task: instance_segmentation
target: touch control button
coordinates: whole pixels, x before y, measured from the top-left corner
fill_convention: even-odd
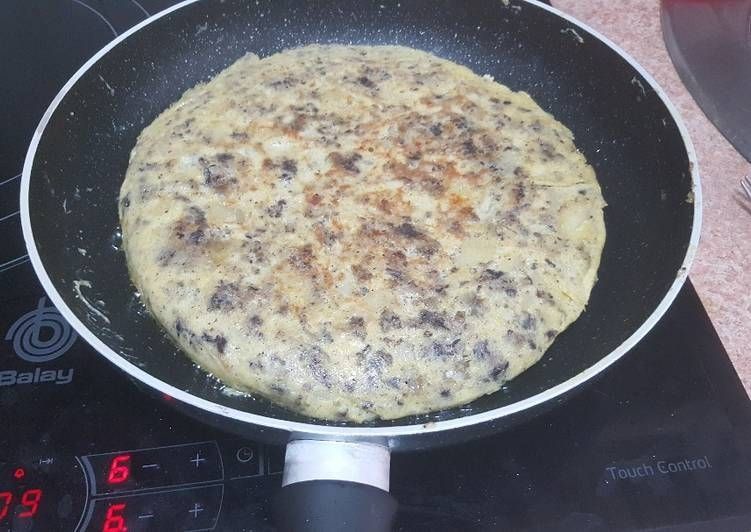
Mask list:
[[[171,530],[186,531],[212,530],[216,526],[221,508],[224,489],[222,485],[200,487],[105,498],[96,500],[86,522],[87,530],[126,530],[130,532]]]
[[[261,465],[262,461],[262,446],[253,442],[245,440],[232,440],[221,444],[223,460],[225,468],[225,479],[232,480],[261,476],[264,472]]]
[[[236,457],[237,461],[243,464],[249,462],[254,458],[256,454],[252,447],[244,446],[238,449],[236,453]]]

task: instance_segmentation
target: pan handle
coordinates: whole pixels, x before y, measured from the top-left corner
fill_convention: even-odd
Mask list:
[[[388,492],[389,484],[390,450],[385,446],[371,443],[307,440],[294,440],[287,445],[282,489],[274,500],[274,520],[280,531],[339,532],[355,530],[362,532],[386,532],[391,530],[398,503]]]

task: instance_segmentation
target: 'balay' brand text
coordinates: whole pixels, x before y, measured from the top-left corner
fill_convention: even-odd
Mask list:
[[[26,372],[11,370],[4,370],[0,371],[0,387],[5,386],[11,386],[29,384],[41,384],[46,383],[63,384],[67,384],[72,381],[74,374],[74,368],[42,370],[39,366],[32,371]]]

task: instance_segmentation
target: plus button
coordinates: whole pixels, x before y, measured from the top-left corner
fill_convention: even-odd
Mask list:
[[[188,512],[192,514],[194,519],[196,519],[197,518],[199,513],[203,511],[205,509],[198,503],[194,503],[193,507]]]
[[[203,462],[207,460],[201,456],[200,452],[197,452],[194,458],[190,460],[190,462],[194,463],[197,469],[201,464],[201,462]]]

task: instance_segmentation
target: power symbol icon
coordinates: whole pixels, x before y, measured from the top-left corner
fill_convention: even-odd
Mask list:
[[[236,458],[238,462],[245,463],[250,462],[254,457],[254,452],[252,448],[246,447],[242,447],[237,450],[236,454]]]

